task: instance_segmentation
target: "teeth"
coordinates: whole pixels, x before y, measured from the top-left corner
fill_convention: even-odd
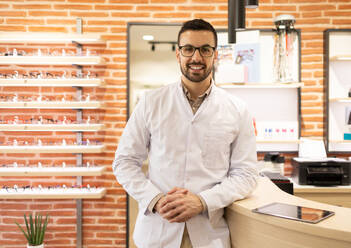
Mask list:
[[[190,66],[190,68],[198,70],[204,68],[201,66]]]

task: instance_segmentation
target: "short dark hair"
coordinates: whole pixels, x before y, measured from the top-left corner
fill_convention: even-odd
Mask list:
[[[178,38],[177,42],[179,46],[179,43],[181,34],[189,30],[199,31],[204,30],[212,32],[214,36],[215,42],[215,47],[217,47],[217,33],[213,26],[208,22],[202,19],[192,19],[194,20],[190,20],[184,23],[183,24],[178,34]]]

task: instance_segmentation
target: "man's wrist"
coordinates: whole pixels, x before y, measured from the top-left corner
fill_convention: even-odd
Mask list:
[[[205,201],[202,197],[201,195],[197,195],[197,196],[199,199],[202,205],[202,209],[201,213],[207,213],[207,208],[208,210],[207,205]]]
[[[152,199],[152,200],[148,206],[148,210],[153,213],[157,212],[156,211],[156,205],[158,202],[164,195],[165,194],[161,193],[157,195]]]

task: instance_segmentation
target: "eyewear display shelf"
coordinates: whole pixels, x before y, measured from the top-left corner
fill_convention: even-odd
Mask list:
[[[106,193],[106,188],[88,189],[76,189],[66,188],[64,189],[42,189],[38,190],[34,189],[26,189],[22,192],[9,192],[5,189],[0,189],[0,195],[1,199],[99,199],[103,197]]]
[[[58,44],[71,43],[75,44],[77,56],[18,56],[0,56],[0,65],[69,65],[77,67],[82,76],[82,69],[84,65],[103,65],[105,61],[99,56],[81,56],[83,44],[106,44],[99,36],[88,34],[81,34],[41,33],[16,33],[0,32],[0,44],[14,44],[18,43],[30,45],[33,44]],[[0,168],[0,176],[20,176],[77,176],[77,185],[82,185],[82,176],[100,176],[103,172],[105,167],[100,167],[86,168],[82,167],[84,153],[99,153],[104,151],[104,145],[66,145],[58,146],[54,145],[48,146],[29,146],[0,146],[0,153],[71,153],[76,154],[76,168],[31,168],[27,167],[15,168]],[[82,243],[82,199],[96,199],[101,198],[107,193],[105,188],[78,189],[74,188],[54,189],[48,189],[44,188],[39,190],[26,189],[22,192],[9,192],[5,189],[0,189],[0,197],[3,199],[76,199],[77,217],[77,238],[76,247],[83,247]],[[15,78],[4,79],[0,79],[0,86],[12,86],[75,87],[78,100],[82,95],[82,87],[95,87],[103,85],[103,80],[94,78],[68,78],[46,79],[27,79]],[[30,102],[11,101],[7,102],[0,102],[0,108],[11,108],[26,109],[30,108],[45,109],[76,109],[77,122],[81,123],[83,119],[82,109],[97,109],[103,106],[100,102],[94,101],[62,101],[60,102],[38,101]],[[64,124],[60,125],[36,124],[0,124],[0,131],[75,131],[77,143],[82,143],[82,131],[97,131],[102,129],[104,125],[96,124]],[[82,24],[77,19],[77,27]]]
[[[256,67],[248,67],[248,71],[255,72],[259,71],[259,76],[254,76],[260,78],[255,82],[239,83],[233,80],[224,82],[216,79],[216,84],[227,91],[243,100],[247,105],[250,112],[254,119],[254,123],[256,130],[256,134],[257,152],[277,152],[294,153],[298,151],[300,141],[301,109],[300,103],[301,97],[301,88],[303,84],[301,81],[301,51],[300,30],[296,30],[297,32],[296,38],[293,42],[294,49],[291,55],[291,80],[284,82],[276,82],[274,75],[274,64],[275,30],[263,29],[259,31],[256,48],[259,53],[252,55],[256,57]],[[246,45],[250,46],[250,41],[246,41],[244,36],[246,32],[237,32],[238,49],[243,46],[247,51]],[[218,32],[219,46],[227,47],[228,36],[226,30]],[[216,75],[220,71],[215,72],[215,78],[224,78],[220,75]],[[226,74],[227,80],[230,74]],[[234,77],[237,72],[233,71]],[[258,30],[249,30],[253,32]],[[255,47],[254,43],[251,47]],[[231,48],[235,51],[235,47]]]
[[[336,152],[351,153],[351,80],[350,82],[351,74],[351,29],[328,29],[324,31],[324,59],[325,79],[326,85],[325,90],[326,102],[325,135],[325,141],[328,152]]]

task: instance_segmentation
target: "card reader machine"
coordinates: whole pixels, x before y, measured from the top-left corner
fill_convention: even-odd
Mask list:
[[[295,182],[302,185],[316,185],[321,186],[344,185],[350,185],[351,171],[351,161],[340,159],[334,159],[317,161],[315,160],[301,160],[298,158],[292,158],[291,163],[293,168],[292,177]]]

